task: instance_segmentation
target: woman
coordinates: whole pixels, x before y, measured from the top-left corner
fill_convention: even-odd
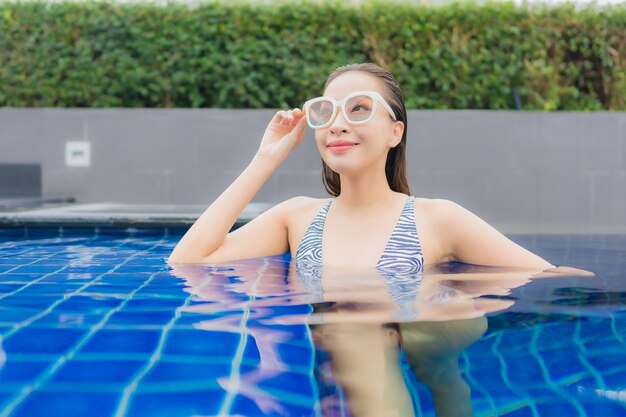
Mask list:
[[[411,196],[406,176],[406,156],[407,118],[403,95],[396,81],[387,70],[366,62],[339,67],[329,75],[324,87],[324,97],[307,101],[303,110],[278,111],[269,123],[255,157],[233,184],[207,209],[177,244],[169,259],[170,263],[218,262],[267,256],[290,252],[296,260],[326,266],[358,268],[407,268],[422,269],[426,265],[457,261],[471,264],[527,267],[542,270],[554,267],[549,262],[514,243],[474,214],[452,201],[441,199],[415,198]],[[295,197],[275,206],[244,226],[228,233],[243,210],[272,174],[304,137],[307,122],[314,129],[317,146],[323,161],[323,178],[327,191],[335,198],[331,200],[305,197]]]

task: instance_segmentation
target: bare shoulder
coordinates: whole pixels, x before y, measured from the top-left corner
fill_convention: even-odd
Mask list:
[[[285,201],[281,205],[282,215],[287,229],[289,245],[293,255],[294,255],[307,229],[317,214],[329,200],[328,198],[315,198],[302,196],[298,196]]]
[[[452,239],[444,231],[445,227],[451,216],[454,216],[452,206],[454,203],[449,200],[434,198],[415,198],[415,217],[416,225],[422,246],[424,260],[426,264],[434,264],[451,261],[452,259]]]
[[[435,215],[439,213],[443,210],[449,210],[453,206],[457,204],[450,200],[445,199],[433,198],[425,198],[421,197],[419,198],[415,198],[416,204],[422,211]]]
[[[416,206],[416,212],[422,213],[420,214],[426,217],[433,226],[444,226],[454,219],[462,215],[462,211],[467,211],[462,207],[453,201],[447,199],[431,198],[416,198],[415,202]]]
[[[417,210],[421,209],[429,221],[432,230],[436,233],[441,245],[445,247],[448,251],[453,252],[455,246],[458,242],[460,232],[475,224],[479,220],[483,226],[487,226],[486,222],[482,221],[477,215],[456,202],[448,199],[430,199],[424,198],[419,201]],[[477,232],[480,230],[473,230]]]
[[[280,212],[280,214],[284,221],[290,228],[308,219],[312,220],[316,213],[328,202],[328,198],[315,198],[304,196],[297,196],[284,201],[276,206],[275,209]]]
[[[313,210],[317,208],[321,208],[328,200],[327,198],[316,198],[305,196],[297,196],[284,201],[276,207],[280,207],[280,210],[286,213],[296,212],[296,213],[309,210]]]
[[[455,223],[464,221],[476,215],[461,205],[449,199],[442,199],[416,198],[417,210],[421,210],[430,220],[434,226],[448,227]]]

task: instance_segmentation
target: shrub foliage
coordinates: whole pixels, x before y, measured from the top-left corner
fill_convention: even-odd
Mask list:
[[[433,6],[384,1],[368,1],[352,6],[343,1],[287,1],[267,3],[229,2],[225,0],[188,4],[121,3],[109,2],[0,2],[0,106],[93,107],[177,107],[278,108],[301,106],[305,99],[320,94],[326,75],[337,66],[353,62],[371,61],[390,69],[401,85],[409,108],[438,109],[626,110],[626,5],[577,9],[574,5],[533,6],[499,2],[483,4],[461,3]]]

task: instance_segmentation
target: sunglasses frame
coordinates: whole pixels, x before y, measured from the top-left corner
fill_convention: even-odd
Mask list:
[[[363,124],[368,122],[373,118],[376,113],[377,107],[377,103],[380,102],[385,109],[390,115],[394,121],[398,121],[393,111],[381,94],[375,91],[357,91],[348,95],[341,100],[335,100],[334,98],[327,96],[323,96],[311,99],[304,103],[303,107],[308,125],[313,129],[321,129],[331,125],[337,115],[337,110],[340,105],[345,120],[351,124]],[[364,95],[372,98],[372,110],[370,115],[367,119],[360,121],[353,121],[348,118],[344,105],[348,100],[359,95]],[[312,125],[309,115],[309,110],[312,105],[320,101],[324,101],[326,100],[332,102],[333,108],[332,115],[328,122],[322,125]]]

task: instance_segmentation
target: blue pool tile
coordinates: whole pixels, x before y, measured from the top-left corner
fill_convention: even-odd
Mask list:
[[[533,401],[532,398],[521,395],[509,390],[504,387],[497,387],[499,388],[490,390],[490,392],[493,402],[498,410],[509,410],[516,409],[522,406],[528,405]]]
[[[38,258],[28,258],[16,256],[13,256],[5,258],[0,258],[0,266],[4,266],[15,267],[31,263],[38,261]],[[3,252],[7,250],[4,247],[0,252],[1,253],[5,253]]]
[[[150,279],[153,274],[149,273],[137,273],[131,274],[114,272],[110,272],[105,274],[101,276],[98,282],[106,284],[132,284],[138,286],[144,283]]]
[[[281,361],[286,364],[296,365],[306,363],[309,361],[313,353],[311,348],[307,346],[300,346],[284,344],[280,344],[277,349],[280,356]]]
[[[169,333],[164,350],[165,354],[192,355],[215,355],[220,356],[225,355],[232,356],[237,349],[241,339],[240,335],[233,333],[215,331],[193,330],[173,330]]]
[[[620,417],[626,415],[626,406],[623,401],[607,400],[606,402],[598,403],[583,403],[583,407],[589,417],[596,416],[613,416]]]
[[[96,274],[88,273],[55,273],[47,276],[40,280],[39,282],[44,283],[70,284],[74,284],[78,283],[83,284],[87,282],[93,281],[97,276]]]
[[[188,298],[191,294],[184,292],[182,287],[163,287],[149,286],[138,290],[136,294],[135,293],[135,298],[161,298],[159,297],[168,298],[180,298],[184,299]]]
[[[522,407],[506,412],[502,412],[500,415],[504,417],[534,417],[533,411],[531,407],[529,406],[522,406]]]
[[[123,273],[133,273],[138,272],[136,273],[154,272],[159,271],[166,270],[167,267],[163,264],[159,264],[155,265],[153,264],[151,265],[123,265],[115,270],[116,272]]]
[[[41,277],[41,274],[21,274],[8,273],[4,274],[0,274],[0,283],[27,283],[32,281]]]
[[[148,312],[126,311],[120,311],[113,314],[108,320],[108,325],[127,325],[131,326],[135,325],[157,325],[159,326],[167,324],[174,316],[175,311],[163,312]]]
[[[252,363],[259,363],[260,359],[260,353],[258,348],[254,337],[247,337],[246,344],[244,348],[244,356]]]
[[[572,322],[562,322],[546,326],[542,326],[537,345],[537,349],[542,350],[560,349],[565,346],[570,346],[574,338],[574,326]]]
[[[157,272],[152,275],[153,278],[151,282],[154,283],[159,283],[180,284],[184,284],[184,280],[181,278],[176,276],[169,272]]]
[[[587,359],[591,364],[594,368],[600,372],[607,372],[624,366],[626,356],[626,352],[623,351],[619,352],[597,352],[596,354],[588,356]]]
[[[535,329],[517,329],[507,332],[502,332],[501,341],[499,347],[499,351],[508,354],[516,354],[524,352],[530,344],[535,334]]]
[[[76,359],[68,362],[61,367],[53,377],[52,382],[107,382],[128,383],[139,369],[145,365],[145,362],[133,360],[113,360],[89,361]]]
[[[626,385],[626,366],[624,364],[618,368],[617,372],[611,372],[610,374],[606,374],[603,378],[606,384],[608,390],[615,392],[624,392]],[[623,401],[623,394],[622,395],[622,402],[626,403],[626,401]],[[626,357],[625,353],[623,357]]]
[[[0,323],[4,323],[6,325],[17,325],[22,322],[31,318],[37,314],[37,311],[28,309],[22,310],[16,310],[4,307],[0,309]]]
[[[137,289],[134,285],[130,286],[121,285],[97,284],[92,284],[85,289],[80,292],[84,294],[99,295],[127,295],[131,293]]]
[[[32,360],[28,361],[14,361],[9,358],[0,370],[0,382],[27,382],[33,380],[47,368],[52,365],[50,361],[36,361]]]
[[[586,374],[589,372],[581,362],[578,356],[580,353],[579,349],[575,347],[568,347],[558,349],[543,351],[540,353],[546,367],[553,381],[562,379],[566,380],[570,377],[578,375]]]
[[[51,312],[38,319],[30,324],[31,327],[41,327],[72,328],[81,327],[89,328],[103,320],[104,315],[97,315],[81,313],[73,313]]]
[[[184,304],[184,299],[130,299],[124,307],[124,310],[129,311],[154,311],[159,310],[170,311],[179,307]]]
[[[299,373],[291,371],[275,371],[271,369],[267,369],[263,371],[266,375],[265,379],[261,379],[257,382],[258,386],[269,391],[276,390],[285,393],[293,393],[300,397],[309,397],[315,395],[315,393],[310,372],[303,373]],[[256,376],[260,370],[258,368],[254,370],[254,375]],[[245,382],[246,375],[244,373],[240,378]]]
[[[83,295],[77,294],[68,298],[55,307],[55,312],[82,312],[94,314],[103,313],[119,306],[123,300],[118,298]]]
[[[25,285],[21,283],[2,283],[4,284],[0,284],[0,295],[6,295],[6,294],[14,292],[21,289],[26,288],[26,285]]]
[[[581,337],[585,343],[592,342],[595,340],[601,340],[612,335],[612,324],[610,319],[598,317],[590,317],[586,318],[580,318],[580,329]]]
[[[208,388],[219,389],[220,387],[214,379],[218,377],[227,377],[231,374],[232,364],[229,360],[222,363],[216,362],[208,363],[188,363],[168,362],[160,361],[150,371],[144,379],[145,383],[163,382],[200,381],[204,381],[210,384],[211,380],[215,384]]]
[[[46,354],[64,353],[73,347],[85,334],[85,330],[79,329],[73,329],[57,328],[53,329],[39,328],[24,328],[15,333],[11,338],[3,340],[3,347],[7,354],[41,353]]]
[[[77,291],[85,284],[81,283],[71,282],[73,283],[54,284],[41,282],[37,282],[27,287],[22,290],[22,294],[31,295],[61,295],[68,294]]]
[[[17,294],[0,299],[0,307],[4,309],[14,310],[17,309],[30,309],[35,310],[38,312],[46,309],[59,300],[57,296],[34,295],[30,296],[19,293]]]
[[[507,366],[506,374],[508,379],[514,386],[524,388],[532,388],[538,386],[544,386],[546,383],[541,365],[536,358],[530,355],[521,355],[516,357],[508,357],[506,362]]]
[[[270,397],[266,399],[265,410],[261,410],[258,404],[251,398],[246,397],[242,395],[237,395],[233,404],[230,410],[232,414],[250,417],[258,417],[273,413],[282,414],[279,407],[285,408],[287,405],[278,398],[274,397]],[[283,413],[287,414],[284,410]]]
[[[163,392],[152,394],[136,394],[131,401],[126,415],[137,417],[157,417],[188,416],[217,416],[226,395],[224,391],[220,390],[198,390],[187,392]]]
[[[29,296],[37,295],[48,296],[52,296],[56,295],[60,296],[71,293],[75,292],[81,288],[84,284],[78,283],[66,284],[68,283],[61,284],[39,283],[34,284],[24,288],[21,292],[21,294]]]
[[[44,266],[49,267],[50,270],[59,269],[59,268],[68,264],[68,261],[64,259],[58,259],[54,257],[49,257],[51,258],[46,258],[35,261],[30,264],[32,266]]]
[[[40,392],[32,393],[26,400],[12,415],[12,417],[35,417],[42,416],[51,417],[108,417],[112,416],[119,399],[117,394],[80,392]]]
[[[15,268],[11,273],[34,273],[45,274],[58,271],[63,269],[65,267],[62,265],[56,265],[52,266],[44,265],[25,265]]]
[[[122,353],[126,352],[139,353],[151,353],[156,349],[161,333],[159,330],[145,330],[141,329],[125,330],[100,329],[80,351],[84,353]]]
[[[187,327],[196,325],[205,321],[209,321],[214,319],[225,314],[215,313],[208,313],[186,312],[182,311],[180,315],[176,322],[176,326]]]
[[[68,273],[103,273],[108,272],[113,269],[111,265],[93,264],[95,265],[72,266],[68,266],[63,269],[63,272]]]
[[[540,403],[536,405],[539,416],[578,416],[580,415],[574,405],[565,402],[561,399],[556,399],[552,402],[546,403]]]

